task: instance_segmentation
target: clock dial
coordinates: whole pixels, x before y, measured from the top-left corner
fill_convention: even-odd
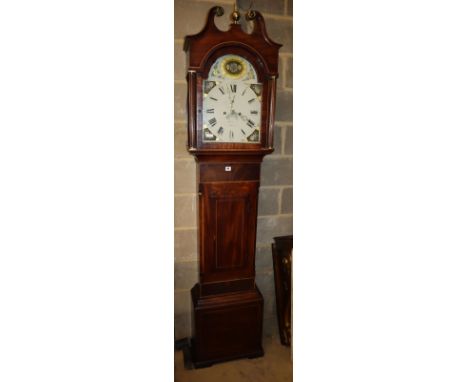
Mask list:
[[[203,141],[208,142],[251,143],[260,143],[262,94],[262,84],[258,83],[256,72],[251,64],[241,56],[227,55],[218,58],[211,68],[208,78],[203,83]]]

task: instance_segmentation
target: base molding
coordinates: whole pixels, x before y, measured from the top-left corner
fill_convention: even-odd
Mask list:
[[[191,341],[191,350],[192,361],[195,367],[206,367],[216,363],[242,358],[256,358],[264,355],[262,344],[263,306],[263,297],[257,288],[246,291],[209,296],[201,296],[199,283],[192,288],[193,320],[193,337]]]
[[[252,359],[264,356],[264,352],[262,347],[261,349],[255,352],[251,353],[234,356],[220,358],[202,361],[197,361],[192,357],[194,357],[193,353],[191,354],[192,358],[192,363],[195,369],[196,368],[204,368],[212,366],[214,364],[219,363],[226,362],[238,359],[247,358]],[[193,352],[193,348],[192,346],[192,350]]]

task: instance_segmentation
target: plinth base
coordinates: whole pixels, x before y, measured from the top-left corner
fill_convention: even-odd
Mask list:
[[[220,362],[241,358],[252,358],[263,356],[262,339],[263,309],[263,298],[258,288],[234,293],[205,296],[200,296],[200,287],[198,283],[191,289],[193,308],[193,322],[194,336],[192,340],[192,361],[195,367],[205,367]]]

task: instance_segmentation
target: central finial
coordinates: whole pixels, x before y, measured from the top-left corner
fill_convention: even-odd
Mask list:
[[[232,13],[231,14],[231,20],[232,20],[234,24],[239,24],[239,19],[240,21],[241,16],[238,10],[237,5],[237,1],[234,1],[234,9]]]

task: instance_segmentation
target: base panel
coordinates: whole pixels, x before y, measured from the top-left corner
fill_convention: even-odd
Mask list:
[[[241,358],[252,358],[263,356],[262,339],[263,309],[263,297],[257,288],[245,291],[220,295],[201,297],[198,283],[192,289],[194,335],[192,342],[192,361],[195,367],[206,367],[216,363]]]

